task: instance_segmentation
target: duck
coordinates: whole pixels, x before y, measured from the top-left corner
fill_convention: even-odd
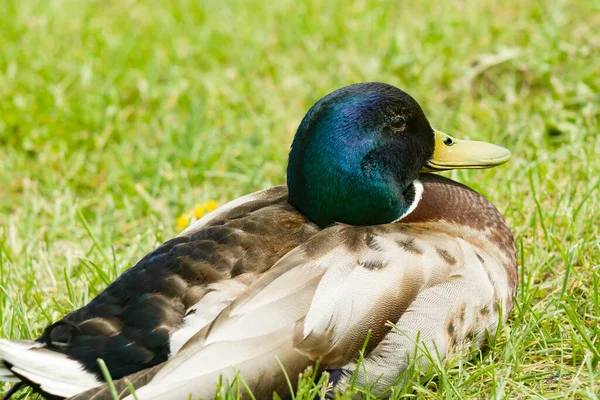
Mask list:
[[[430,356],[414,360],[417,349],[426,350],[443,362],[459,345],[481,348],[511,311],[518,284],[518,267],[514,237],[498,209],[477,191],[434,172],[456,169],[486,169],[506,163],[512,155],[506,147],[484,142],[458,139],[432,127],[417,101],[397,87],[379,82],[364,82],[337,89],[315,103],[300,122],[289,152],[286,184],[251,193],[219,207],[149,253],[84,306],[47,327],[37,340],[0,339],[0,380],[16,382],[8,397],[21,385],[27,385],[48,398],[98,399],[113,398],[97,360],[103,359],[121,399],[133,399],[125,382],[133,384],[138,399],[214,398],[217,380],[232,380],[239,374],[255,398],[289,395],[300,373],[310,367],[330,373],[330,390],[343,391],[351,384],[368,386],[373,394],[382,395],[414,361],[425,367],[434,361]]]

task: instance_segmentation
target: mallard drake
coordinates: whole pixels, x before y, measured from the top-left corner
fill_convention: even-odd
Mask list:
[[[338,89],[318,101],[304,117],[293,140],[287,172],[287,184],[250,194],[224,205],[147,255],[85,306],[46,328],[37,341],[0,340],[0,378],[25,382],[46,395],[58,397],[101,398],[106,392],[96,359],[103,358],[114,379],[130,376],[140,399],[182,399],[214,396],[215,384],[220,375],[230,379],[238,371],[257,398],[269,398],[274,390],[283,396],[289,390],[279,362],[292,378],[317,361],[335,377],[335,386],[343,391],[356,369],[357,358],[369,334],[363,365],[354,378],[359,385],[370,383],[372,393],[382,393],[404,371],[418,344],[443,358],[458,344],[467,342],[478,348],[511,309],[518,282],[514,238],[498,210],[476,191],[444,177],[426,173],[457,168],[489,168],[506,162],[510,157],[508,149],[488,143],[460,140],[433,129],[416,101],[400,89],[383,83],[361,83]]]

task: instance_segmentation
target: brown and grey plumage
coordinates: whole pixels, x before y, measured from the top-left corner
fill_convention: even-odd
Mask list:
[[[36,343],[11,345],[17,357],[24,345],[32,348],[31,354],[54,352],[53,356],[65,355],[82,364],[80,379],[84,385],[100,383],[101,376],[96,359],[103,358],[117,379],[164,362],[185,342],[184,337],[193,335],[197,329],[184,323],[187,318],[201,325],[210,321],[239,293],[287,252],[309,238],[318,229],[286,202],[287,190],[281,186],[260,193],[227,211],[227,206],[212,215],[203,230],[185,232],[155,249],[84,307],[69,314],[56,323],[48,326]],[[45,382],[39,390],[52,394],[54,382]],[[29,371],[12,366],[16,375],[28,379]],[[72,384],[73,392],[57,390],[59,394],[73,395],[81,388]],[[49,369],[55,369],[53,363],[62,359],[49,358]],[[5,364],[12,364],[12,358],[3,358]],[[10,351],[10,343],[4,342],[6,352]]]
[[[370,335],[364,368],[357,372],[357,383],[375,385],[372,390],[380,394],[403,372],[415,351],[416,341],[442,358],[458,344],[468,342],[480,347],[487,331],[494,331],[499,322],[501,306],[505,318],[512,306],[518,280],[514,241],[508,227],[493,205],[468,187],[435,175],[418,173],[424,168],[432,170],[491,167],[507,161],[510,154],[505,149],[484,143],[459,141],[431,128],[417,103],[399,89],[380,83],[365,83],[341,89],[320,100],[309,112],[296,133],[288,169],[288,184],[248,195],[225,205],[145,257],[85,307],[66,316],[63,321],[48,328],[38,343],[0,341],[0,376],[28,381],[46,393],[65,397],[79,393],[76,399],[109,398],[98,374],[95,358],[103,358],[116,379],[128,375],[141,399],[212,398],[219,375],[231,379],[238,370],[257,398],[269,397],[274,390],[283,395],[289,390],[278,362],[282,362],[291,378],[320,359],[322,368],[338,371],[337,387],[343,391],[356,368],[355,361],[369,331]],[[51,375],[44,361],[64,363],[66,373]]]

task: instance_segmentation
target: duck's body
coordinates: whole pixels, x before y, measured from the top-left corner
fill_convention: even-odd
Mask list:
[[[362,172],[353,171],[350,186],[315,192],[302,169],[309,165],[322,176],[333,167],[315,165],[306,137],[314,137],[315,118],[334,124],[327,116],[327,96],[308,113],[295,141],[288,170],[289,187],[281,186],[251,194],[225,205],[150,253],[87,305],[46,329],[39,341],[31,343],[0,341],[0,377],[25,380],[47,394],[65,398],[102,384],[96,358],[103,358],[115,380],[143,370],[130,378],[138,389],[138,399],[166,399],[212,397],[219,375],[233,377],[235,365],[257,398],[270,397],[274,389],[283,395],[288,389],[278,361],[292,378],[319,359],[322,368],[335,371],[337,388],[344,389],[369,331],[364,373],[358,373],[357,384],[375,384],[374,393],[382,392],[400,375],[415,352],[416,340],[441,358],[458,343],[468,341],[480,347],[487,331],[494,331],[499,321],[499,306],[507,317],[518,281],[514,238],[498,211],[478,193],[446,178],[417,172],[433,152],[405,150],[420,164],[387,186],[387,166],[396,163],[370,149],[365,156],[344,156],[344,164],[333,173],[340,174],[357,162]],[[101,387],[81,394],[78,398],[101,398],[108,393]],[[398,145],[401,152],[410,137],[390,136]],[[368,225],[361,222],[387,214],[383,221]],[[349,204],[357,193],[364,193],[358,204]],[[367,98],[392,89],[386,85]],[[335,207],[335,199],[345,201],[343,208]],[[369,186],[360,187],[363,174]],[[399,330],[391,329],[387,321],[394,323]],[[398,195],[386,193],[390,186]]]

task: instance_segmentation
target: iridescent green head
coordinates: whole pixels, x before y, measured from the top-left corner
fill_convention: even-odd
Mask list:
[[[290,153],[287,174],[290,203],[311,220],[322,227],[337,222],[355,225],[371,225],[391,222],[401,218],[413,208],[420,199],[422,187],[417,179],[421,170],[426,166],[431,169],[472,168],[490,167],[507,161],[511,154],[504,148],[486,143],[458,141],[432,128],[418,103],[403,91],[390,85],[372,82],[352,85],[335,91],[321,99],[310,109],[298,128]],[[464,143],[478,143],[474,148],[484,155],[463,157],[459,160],[454,160],[450,150],[454,146],[460,150],[465,147]],[[434,154],[443,161],[436,164]]]

